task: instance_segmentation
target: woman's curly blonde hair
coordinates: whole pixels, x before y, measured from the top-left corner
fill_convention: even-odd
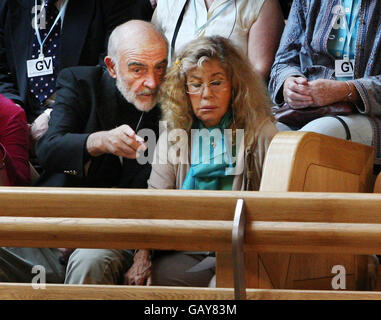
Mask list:
[[[245,129],[245,139],[246,145],[254,141],[256,128],[266,117],[272,117],[270,110],[270,100],[268,96],[267,91],[262,80],[253,70],[248,58],[232,45],[229,39],[218,36],[213,36],[196,39],[188,43],[177,56],[175,61],[168,70],[165,80],[160,90],[160,99],[163,116],[163,120],[167,122],[169,129],[185,129],[188,133],[195,118],[188,95],[186,92],[186,73],[192,69],[197,67],[201,67],[204,62],[210,60],[218,61],[230,78],[232,91],[231,94],[231,106],[234,117],[233,129]]]

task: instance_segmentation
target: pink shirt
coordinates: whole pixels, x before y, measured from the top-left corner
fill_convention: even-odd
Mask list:
[[[24,110],[13,102],[0,94],[0,164],[4,163],[8,179],[7,185],[13,186],[30,185],[29,151],[29,130]]]

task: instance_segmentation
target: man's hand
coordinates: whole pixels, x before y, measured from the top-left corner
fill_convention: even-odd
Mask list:
[[[144,143],[144,139],[136,135],[136,133],[127,125],[123,125],[108,131],[103,131],[94,133],[89,135],[86,146],[88,151],[91,156],[98,156],[103,154],[108,153],[127,158],[134,159],[139,157],[139,151],[145,151],[147,148]]]
[[[30,128],[30,133],[32,138],[32,142],[34,143],[38,141],[45,133],[48,129],[48,123],[50,119],[50,112],[44,112],[38,116],[32,124]]]
[[[311,95],[308,80],[302,77],[288,77],[284,83],[283,87],[283,91],[284,101],[292,107],[296,109],[300,108],[304,108],[313,104],[313,99]]]
[[[126,274],[124,276],[124,283],[130,285],[147,285],[147,286],[151,285],[151,267],[152,265],[149,250],[139,250],[135,255],[133,264]]]

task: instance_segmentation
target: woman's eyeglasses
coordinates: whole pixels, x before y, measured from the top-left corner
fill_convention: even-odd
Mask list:
[[[227,81],[225,80],[213,80],[208,83],[204,83],[192,82],[186,83],[186,91],[188,94],[199,95],[202,93],[205,87],[209,87],[212,92],[214,93],[218,93],[223,91],[227,89]]]

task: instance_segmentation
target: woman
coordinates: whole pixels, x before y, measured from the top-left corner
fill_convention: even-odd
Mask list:
[[[21,186],[30,184],[30,168],[28,160],[29,158],[29,131],[24,110],[15,104],[10,100],[0,95],[0,185],[13,186]]]
[[[269,87],[274,103],[280,106],[286,104],[296,111],[292,111],[293,117],[279,120],[296,129],[320,133],[369,145],[376,146],[376,163],[381,163],[380,128],[381,102],[380,98],[381,86],[381,64],[380,60],[381,42],[381,0],[309,0],[305,1],[294,0],[288,20],[272,70]],[[316,113],[317,106],[322,113],[326,112],[331,116],[312,119],[298,125],[300,120],[307,120],[307,115]],[[354,107],[346,111],[347,115],[336,115],[336,106],[345,104]]]
[[[269,74],[284,26],[284,18],[278,0],[159,0],[151,21],[162,30],[173,48],[174,52],[178,52],[188,41],[199,37],[217,35],[228,38],[249,57],[255,71],[259,73],[264,80],[268,79]],[[178,24],[178,33],[175,31]]]
[[[228,39],[214,36],[197,39],[190,42],[178,56],[176,61],[170,68],[161,89],[163,119],[167,123],[168,131],[161,135],[157,144],[151,174],[148,182],[149,188],[160,189],[238,190],[259,190],[262,167],[266,151],[276,131],[270,111],[270,103],[260,77],[254,73],[249,66],[249,61],[231,43]],[[212,269],[196,272],[185,272],[205,258],[205,253],[200,254],[164,252],[158,252],[153,260],[152,283],[156,285],[182,285],[207,286],[214,273]],[[143,284],[149,273],[150,260],[148,251],[139,250],[136,260],[141,261],[131,269],[148,270],[140,280],[133,283]],[[179,154],[173,151],[180,150]]]

